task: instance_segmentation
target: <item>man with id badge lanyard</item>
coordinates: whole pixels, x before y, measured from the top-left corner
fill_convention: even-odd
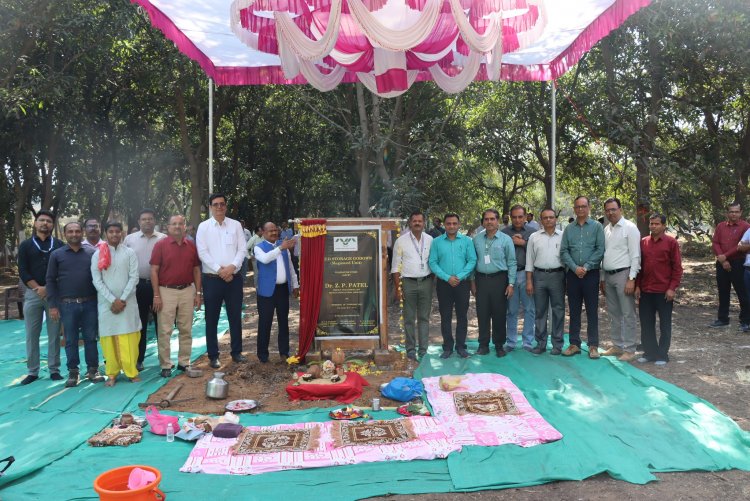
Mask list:
[[[432,305],[433,275],[428,263],[433,237],[424,232],[425,220],[424,213],[415,210],[410,216],[408,222],[410,231],[400,236],[394,244],[392,266],[391,270],[398,300],[403,299],[403,311],[407,358],[415,361],[425,355],[429,342],[429,319]],[[415,321],[417,330],[415,336]]]
[[[19,247],[18,254],[19,276],[25,287],[23,312],[25,325],[28,375],[20,382],[23,386],[38,379],[40,367],[40,351],[39,342],[43,319],[46,312],[46,324],[48,339],[48,368],[51,379],[56,381],[64,379],[60,374],[60,321],[51,318],[47,301],[46,286],[46,275],[50,254],[54,250],[63,246],[62,242],[52,237],[55,217],[50,211],[41,210],[36,215],[32,237],[22,242]]]
[[[485,231],[474,237],[474,246],[477,256],[476,269],[470,287],[476,301],[479,337],[479,347],[476,354],[485,355],[489,353],[490,329],[491,324],[492,339],[497,358],[505,357],[507,300],[513,296],[517,270],[516,253],[512,239],[505,233],[499,231],[500,213],[494,209],[487,209],[482,216],[482,223]]]

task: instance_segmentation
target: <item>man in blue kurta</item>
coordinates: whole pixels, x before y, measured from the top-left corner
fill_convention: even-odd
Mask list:
[[[288,326],[289,296],[299,297],[299,287],[296,274],[292,265],[290,250],[295,247],[296,239],[292,238],[279,242],[279,229],[273,222],[267,222],[262,229],[264,238],[254,249],[254,254],[257,262],[258,276],[256,284],[257,304],[259,317],[257,347],[257,356],[262,363],[267,363],[269,358],[268,348],[273,317],[275,310],[277,316],[278,330],[278,345],[280,357],[285,360],[289,355],[289,330]]]
[[[450,358],[454,348],[460,357],[466,358],[470,356],[466,349],[466,338],[468,326],[467,314],[469,305],[470,292],[468,280],[476,264],[476,253],[471,239],[458,233],[460,223],[459,216],[454,213],[447,213],[443,221],[446,233],[433,240],[429,258],[429,266],[437,278],[436,288],[441,319],[441,332],[443,339],[443,351],[441,358]],[[456,311],[457,322],[455,336],[455,341],[452,332],[452,318],[454,306]]]

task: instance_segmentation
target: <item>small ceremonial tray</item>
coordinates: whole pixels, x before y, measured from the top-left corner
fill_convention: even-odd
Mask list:
[[[368,415],[364,413],[361,409],[348,407],[343,407],[345,408],[336,409],[329,412],[329,417],[335,420],[351,420],[360,418],[369,417]]]
[[[256,408],[258,404],[255,400],[244,399],[237,400],[231,401],[226,404],[225,409],[232,412],[242,412],[249,411]]]

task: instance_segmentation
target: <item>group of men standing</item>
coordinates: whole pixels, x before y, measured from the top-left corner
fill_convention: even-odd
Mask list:
[[[454,351],[462,358],[470,357],[466,344],[470,295],[475,296],[478,325],[478,355],[489,355],[492,346],[497,357],[502,357],[516,348],[518,313],[522,304],[525,314],[521,343],[523,348],[537,355],[547,352],[548,337],[552,342],[551,355],[573,356],[581,353],[581,319],[584,306],[587,314],[587,342],[589,359],[615,355],[622,361],[636,360],[636,301],[640,301],[641,341],[645,353],[637,361],[666,364],[671,337],[671,315],[674,296],[682,276],[680,251],[675,239],[665,234],[666,218],[660,214],[651,215],[649,221],[650,235],[641,239],[637,226],[623,217],[620,199],[610,198],[603,204],[608,223],[605,227],[590,217],[590,202],[583,195],[574,201],[575,220],[562,231],[557,226],[557,214],[548,207],[540,213],[541,229],[532,229],[524,206],[516,205],[510,209],[510,224],[500,230],[500,214],[493,208],[482,213],[482,230],[472,238],[459,233],[460,219],[454,212],[445,215],[439,237],[424,233],[425,217],[420,211],[409,217],[409,231],[395,241],[392,271],[398,296],[403,302],[407,357],[415,361],[426,353],[429,340],[429,325],[433,288],[437,293],[443,341],[442,359],[451,357]],[[599,352],[598,305],[600,293],[605,296],[609,315],[612,346],[603,352]],[[569,302],[569,345],[565,350],[563,337],[566,294]],[[655,328],[658,314],[661,333],[657,339]],[[457,319],[454,337],[452,319],[454,310]],[[746,243],[750,250],[750,232]]]

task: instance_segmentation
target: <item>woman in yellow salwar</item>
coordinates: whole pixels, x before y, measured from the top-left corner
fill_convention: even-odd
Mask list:
[[[136,367],[141,325],[135,291],[139,278],[137,257],[133,250],[121,244],[123,233],[122,223],[109,221],[105,226],[106,243],[100,243],[92,257],[91,269],[94,285],[98,293],[98,325],[103,354],[106,361],[105,369],[108,379],[104,386],[113,386],[121,369],[132,382],[140,381]]]

